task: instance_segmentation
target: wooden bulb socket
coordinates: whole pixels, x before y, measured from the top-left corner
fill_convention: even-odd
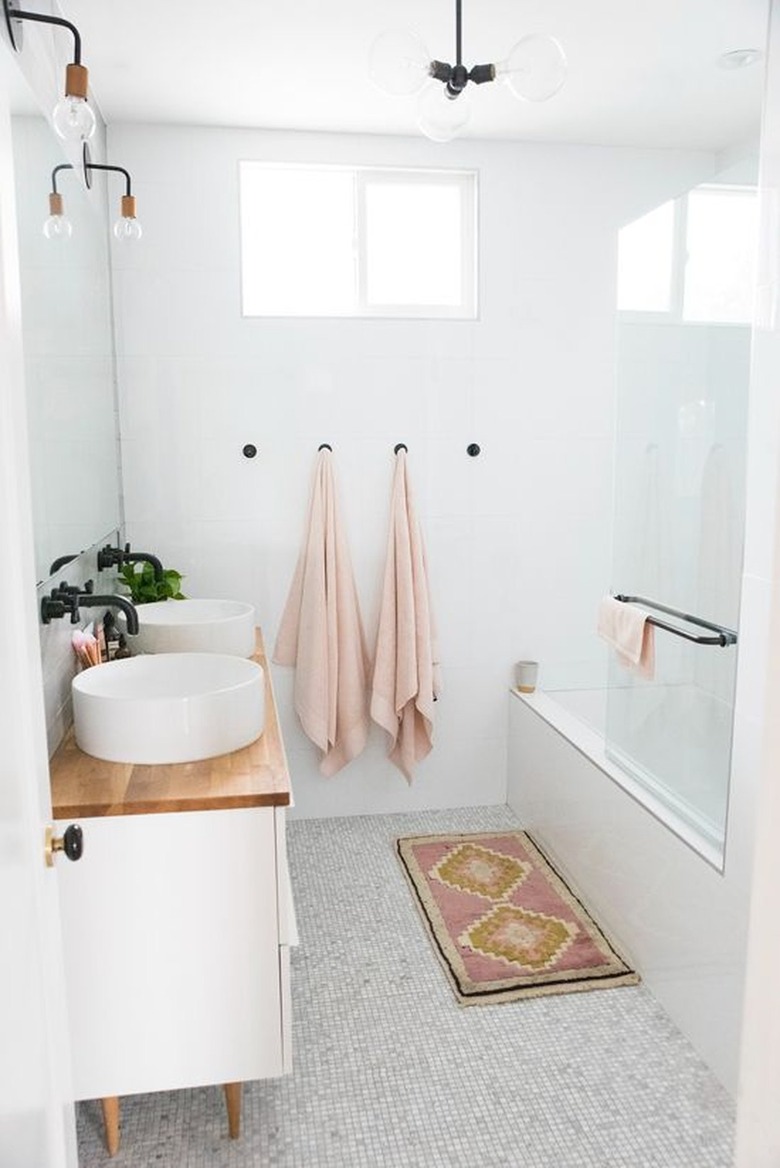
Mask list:
[[[63,205],[63,198],[61,194],[52,191],[49,195],[49,210],[51,216],[60,216],[64,214]]]
[[[83,65],[71,63],[67,65],[66,70],[65,95],[86,100],[88,93],[88,69]]]
[[[135,196],[130,195],[126,195],[121,197],[121,216],[125,218],[136,219],[136,200]]]

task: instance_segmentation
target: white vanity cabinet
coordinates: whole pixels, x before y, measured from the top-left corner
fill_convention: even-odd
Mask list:
[[[77,749],[72,731],[54,754],[50,766],[56,836],[74,821],[83,828],[83,856],[75,863],[56,861],[62,919],[70,1046],[76,1099],[102,1099],[108,1150],[118,1149],[121,1096],[212,1084],[225,1086],[230,1136],[239,1135],[241,1082],[279,1076],[292,1070],[288,947],[296,941],[285,841],[285,814],[291,799],[289,775],[268,666],[259,630],[255,660],[265,669],[265,728],[257,741],[232,754],[185,764],[136,765],[96,760]]]
[[[288,898],[283,808],[255,808],[82,818],[85,851],[79,863],[59,864],[72,1061],[76,1098],[85,1099],[281,1076],[290,1066],[288,927]],[[68,824],[58,823],[58,835]]]

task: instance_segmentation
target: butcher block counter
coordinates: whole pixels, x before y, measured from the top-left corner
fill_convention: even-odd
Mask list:
[[[118,816],[290,805],[290,778],[281,734],[271,678],[261,633],[258,628],[255,661],[265,670],[265,727],[260,739],[241,750],[198,762],[158,765],[138,765],[102,761],[84,753],[76,746],[72,728],[52,758],[50,764],[52,805],[55,819],[86,817]]]

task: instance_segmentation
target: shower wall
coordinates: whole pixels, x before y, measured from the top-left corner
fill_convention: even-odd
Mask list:
[[[732,630],[738,626],[744,531],[748,401],[754,260],[757,250],[757,157],[748,153],[744,162],[665,205],[670,260],[666,283],[652,310],[636,311],[633,300],[642,304],[641,280],[657,255],[635,256],[633,282],[628,297],[620,284],[616,378],[615,512],[612,591],[640,596]],[[699,644],[657,629],[655,677],[638,679],[609,658],[606,732],[608,754],[699,832],[707,850],[724,847],[730,765],[737,647]],[[631,224],[621,232],[621,245],[638,228]],[[704,630],[672,620],[688,633],[701,634]],[[621,248],[621,273],[629,266]]]

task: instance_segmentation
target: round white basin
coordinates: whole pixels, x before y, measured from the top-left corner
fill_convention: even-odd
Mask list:
[[[89,755],[108,761],[147,764],[178,763],[205,759],[238,750],[256,740],[264,729],[264,672],[260,665],[244,658],[219,654],[186,652],[141,656],[107,663],[81,672],[72,682],[75,738],[78,746]]]
[[[255,613],[252,605],[237,601],[210,599],[186,599],[181,601],[169,600],[138,606],[139,633],[131,642],[132,652],[155,653],[192,652],[206,652],[251,657],[255,651]]]

